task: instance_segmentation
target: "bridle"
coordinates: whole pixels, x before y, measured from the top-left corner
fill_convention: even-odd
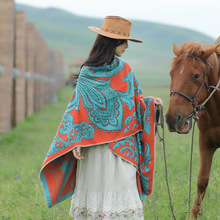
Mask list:
[[[193,112],[187,117],[189,118],[194,117],[195,119],[199,119],[197,118],[197,114],[200,110],[201,111],[205,110],[204,104],[208,101],[211,96],[208,97],[202,104],[198,105],[196,105],[195,100],[196,96],[197,97],[201,90],[204,84],[208,92],[209,91],[211,87],[212,88],[216,89],[214,91],[218,90],[219,92],[220,90],[217,88],[220,83],[220,79],[216,87],[214,86],[208,86],[206,79],[206,75],[207,71],[206,66],[209,65],[213,70],[213,67],[207,61],[203,62],[200,58],[197,57],[192,55],[187,55],[183,54],[180,56],[184,56],[191,57],[203,63],[205,66],[203,77],[203,80],[201,84],[195,94],[191,96],[189,96],[179,91],[175,90],[171,91],[170,96],[175,94],[175,93],[180,95],[187,99],[192,105],[193,107]],[[212,96],[214,92],[212,92],[211,94]]]

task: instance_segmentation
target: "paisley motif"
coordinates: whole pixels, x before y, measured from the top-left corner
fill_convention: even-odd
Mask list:
[[[74,129],[75,133],[74,133],[70,135],[75,135],[72,137],[75,137],[71,140],[71,144],[77,142],[79,142],[80,143],[84,137],[86,140],[90,140],[94,137],[94,133],[95,131],[94,126],[89,124],[86,122],[82,122],[78,124],[75,124]]]
[[[129,116],[125,119],[125,125],[127,125],[131,122],[132,118],[133,117]]]
[[[51,152],[56,153],[61,150],[72,145],[74,143],[79,142],[79,144],[82,140],[84,138],[88,140],[92,139],[94,136],[95,128],[94,130],[94,125],[91,125],[84,121],[85,122],[78,123],[74,123],[73,116],[69,113],[69,109],[67,108],[62,121],[60,125],[60,128],[55,137],[52,143],[49,151],[47,155],[47,156],[51,156]]]
[[[122,125],[122,117],[123,113],[122,108],[122,104],[117,94],[109,85],[111,80],[100,80],[96,79],[96,80],[88,78],[81,76],[78,81],[77,89],[79,92],[79,96],[85,109],[87,109],[89,118],[94,125],[102,129],[109,130],[120,130]]]
[[[79,97],[77,89],[74,91],[74,96],[73,97],[69,103],[67,107],[66,113],[67,112],[69,112],[75,109],[75,110],[79,111]]]
[[[150,148],[149,144],[147,143],[145,143],[145,148],[144,146],[145,151],[143,152],[142,150],[142,155],[144,156],[144,160],[143,160],[141,165],[140,166],[141,170],[143,170],[144,168],[145,172],[149,172],[148,165],[150,163],[151,163]]]
[[[137,115],[137,119],[139,123],[143,123],[144,111],[141,105],[141,101],[139,101],[137,105],[137,110],[136,108],[137,114],[136,112]]]
[[[151,114],[154,114],[154,112],[151,112],[151,104],[153,97],[149,97],[146,99],[145,97],[144,100],[146,107],[146,109],[144,113],[145,115],[143,116],[147,119],[146,120],[144,124],[144,129],[147,134],[150,135],[150,130],[151,126],[150,117]]]
[[[126,92],[118,92],[122,100],[122,102],[126,103],[130,110],[131,110],[134,105],[134,98],[133,100],[134,94],[134,85],[132,84],[133,80],[133,72],[131,71],[130,70],[128,76],[126,76],[123,78],[123,82],[127,82],[128,86],[128,88]]]
[[[66,145],[66,141],[65,141],[61,138],[60,138],[58,134],[57,134],[53,141],[47,154],[47,158],[45,160],[53,154],[58,152],[64,148],[67,144]]]
[[[118,148],[120,153],[124,155],[127,158],[134,159],[137,163],[138,165],[138,159],[137,154],[138,156],[138,151],[137,142],[135,136],[129,136],[131,137],[127,137],[121,140],[116,141],[108,144],[108,145],[110,148],[111,149],[116,149]]]
[[[141,163],[140,166],[140,172],[142,177],[141,180],[142,189],[144,193],[144,194],[148,194],[149,192],[149,177],[145,175],[147,174],[145,173],[149,173],[150,172],[149,165],[152,162],[150,152],[150,147],[148,143],[145,143],[144,152],[142,152],[142,154],[144,158]]]

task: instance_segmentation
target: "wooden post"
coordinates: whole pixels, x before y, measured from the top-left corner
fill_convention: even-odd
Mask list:
[[[65,85],[65,79],[64,70],[64,66],[63,55],[61,51],[56,51],[57,67],[57,88],[59,89]]]
[[[46,57],[47,46],[46,42],[44,38],[42,38],[42,53],[41,68],[42,68],[41,71],[41,77],[42,75],[41,82],[41,100],[40,104],[41,102],[40,108],[41,108],[46,104],[46,100],[45,102],[47,95],[47,72],[46,68],[47,62],[47,55]]]
[[[0,0],[0,63],[4,69],[2,76],[0,78],[0,133],[8,132],[11,128],[12,110],[12,73],[13,63],[14,41],[14,0]]]
[[[53,83],[54,85],[53,76],[53,50],[50,49],[49,52],[49,68],[48,72],[49,76],[48,74],[50,80],[49,81],[49,102],[53,102]]]
[[[59,83],[60,81],[59,88],[60,88],[64,86],[65,86],[65,80],[66,82],[65,78],[64,63],[63,53],[60,51],[59,52]]]
[[[45,66],[45,70],[46,80],[45,84],[46,88],[45,94],[46,92],[45,99],[45,103],[46,105],[50,103],[50,75],[49,71],[51,70],[49,68],[50,64],[49,53],[49,49],[50,48],[46,47],[45,56],[45,61],[46,59]]]
[[[39,105],[40,106],[39,102],[40,98],[40,69],[41,51],[41,41],[40,34],[38,30],[36,30],[36,34],[35,38],[36,44],[36,51],[35,56],[36,54],[35,61],[34,79],[34,112],[38,111],[40,109]]]
[[[15,121],[16,123],[21,122],[24,120],[25,116],[25,75],[26,69],[25,71],[26,63],[26,16],[24,11],[16,11],[15,22],[15,55],[14,53],[15,59],[15,67],[19,72],[19,76],[15,79]]]
[[[51,82],[50,87],[50,98],[51,102],[52,102],[56,101],[57,83],[56,70],[57,72],[56,52],[55,50],[51,50],[50,53],[50,77],[51,81],[49,82]]]
[[[34,77],[36,58],[35,52],[36,50],[36,40],[35,42],[36,32],[34,23],[27,23],[26,32],[27,30],[26,43],[26,115],[33,115],[34,111]]]

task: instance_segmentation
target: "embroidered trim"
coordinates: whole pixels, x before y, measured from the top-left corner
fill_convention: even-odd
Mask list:
[[[83,208],[81,209],[76,209],[72,212],[74,213],[69,215],[75,218],[73,219],[81,219],[85,218],[89,220],[108,220],[112,219],[117,220],[133,220],[139,220],[144,219],[143,215],[143,211],[142,209],[130,210],[132,209],[118,213],[114,212],[108,212],[104,213],[98,212],[92,212],[85,209],[87,208]]]

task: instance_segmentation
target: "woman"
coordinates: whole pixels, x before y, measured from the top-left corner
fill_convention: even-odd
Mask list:
[[[52,206],[72,195],[70,214],[75,219],[143,219],[143,208],[141,200],[152,192],[154,167],[155,123],[155,105],[163,105],[162,99],[150,97],[144,99],[136,77],[128,63],[119,59],[128,47],[128,40],[141,43],[143,41],[130,38],[131,22],[118,16],[107,16],[104,20],[101,28],[89,27],[92,31],[99,33],[88,58],[82,67],[78,76],[75,90],[54,140],[48,153],[41,172],[41,178],[48,206]]]

